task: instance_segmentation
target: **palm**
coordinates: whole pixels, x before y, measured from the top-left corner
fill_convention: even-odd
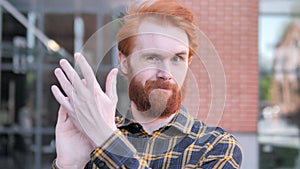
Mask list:
[[[90,143],[86,136],[81,133],[75,126],[71,120],[68,116],[66,111],[62,106],[59,111],[59,115],[58,122],[56,128],[57,155],[58,155],[57,159],[59,160],[58,163],[63,166],[71,166],[76,163],[75,162],[81,165],[85,165],[89,159],[89,155],[93,148]]]

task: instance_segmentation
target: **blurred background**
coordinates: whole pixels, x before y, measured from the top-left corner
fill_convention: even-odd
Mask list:
[[[234,134],[241,144],[244,152],[242,169],[300,169],[300,143],[299,139],[300,111],[300,40],[300,2],[296,0],[209,0],[178,0],[193,10],[196,16],[197,25],[212,43],[219,55],[223,64],[226,77],[226,101],[222,117],[218,125]],[[54,133],[57,115],[58,105],[50,91],[50,86],[57,83],[52,71],[58,66],[59,59],[65,58],[73,63],[73,52],[80,51],[82,47],[95,32],[106,24],[122,16],[126,10],[126,5],[136,1],[111,0],[0,0],[0,100],[0,167],[7,169],[39,169],[50,168],[55,155],[55,140]],[[201,60],[194,59],[191,66],[198,84],[200,97],[197,118],[206,122],[211,104],[211,86],[209,76]],[[99,82],[103,87],[106,75],[110,69],[117,66],[117,49],[115,45],[109,50],[96,71]],[[110,35],[106,38],[98,38],[95,53],[101,53]],[[126,99],[126,94],[120,94],[119,102]],[[126,84],[118,83],[119,88],[126,88]]]

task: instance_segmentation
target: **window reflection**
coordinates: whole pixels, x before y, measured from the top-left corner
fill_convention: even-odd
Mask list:
[[[258,124],[258,136],[260,157],[259,164],[261,169],[278,168],[286,168],[293,169],[300,168],[300,155],[299,150],[300,144],[299,137],[300,115],[300,104],[299,100],[300,94],[300,70],[300,48],[299,44],[300,36],[300,21],[299,17],[272,15],[268,15],[266,16],[260,16],[259,30],[260,32],[259,38],[260,68],[260,118]]]

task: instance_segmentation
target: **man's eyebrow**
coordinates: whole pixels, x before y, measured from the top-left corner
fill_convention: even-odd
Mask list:
[[[146,56],[153,55],[160,56],[164,55],[160,52],[150,51],[152,52],[146,52],[142,54],[142,56]],[[177,52],[173,55],[177,56],[186,55],[188,54],[187,51],[183,50],[183,51]]]
[[[183,50],[185,51],[181,51],[174,54],[177,56],[182,55],[187,55],[187,51]]]

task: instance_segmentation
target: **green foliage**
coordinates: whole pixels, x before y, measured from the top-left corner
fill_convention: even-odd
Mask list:
[[[264,76],[261,76],[259,82],[259,96],[260,100],[268,101],[270,98],[270,91],[272,79],[272,76],[268,75]]]

